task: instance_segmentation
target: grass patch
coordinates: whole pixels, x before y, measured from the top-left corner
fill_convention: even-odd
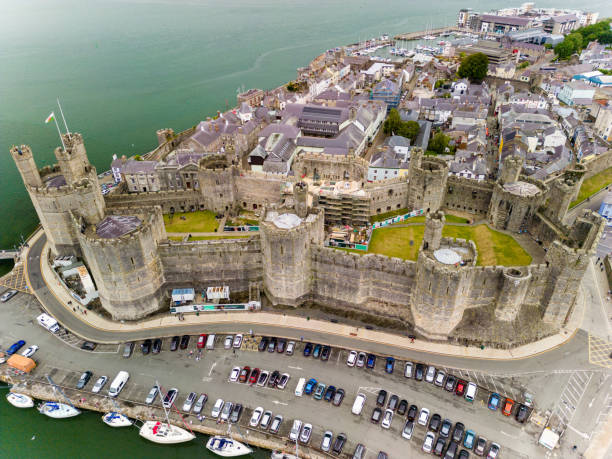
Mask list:
[[[245,225],[252,226],[257,226],[259,225],[259,221],[255,219],[240,217],[237,217],[233,218],[228,218],[225,223],[225,226],[241,226]]]
[[[408,213],[410,211],[406,208],[402,208],[404,209],[399,209],[372,216],[370,218],[370,222],[373,223],[385,220],[389,218]]]
[[[218,227],[218,222],[215,218],[215,213],[211,211],[201,211],[176,213],[172,216],[169,214],[164,215],[164,222],[167,232],[174,233],[207,232],[214,232]]]
[[[396,257],[409,260],[416,260],[418,255],[418,250],[421,244],[424,232],[424,226],[409,226],[405,227],[386,227],[375,230],[372,236],[369,246],[368,253],[376,253],[391,257]]]
[[[467,223],[469,222],[467,218],[457,216],[450,214],[445,214],[445,219],[447,223]]]
[[[349,252],[356,253],[360,255],[365,255],[367,252],[363,250],[360,250],[351,248],[333,247],[334,249]]]
[[[497,231],[489,229],[486,225],[482,224],[474,227],[445,225],[443,229],[443,236],[471,240],[475,242],[478,252],[477,264],[483,266],[499,265],[506,266],[521,266],[531,264],[532,258],[516,241],[513,237]]]
[[[587,198],[591,196],[612,183],[612,168],[609,168],[595,175],[588,179],[584,180],[579,191],[577,199],[570,204],[570,208],[575,206]]]
[[[252,234],[258,234],[256,233],[252,233],[250,234],[245,234],[233,236],[222,235],[216,236],[196,236],[192,237],[189,239],[190,241],[195,240],[195,241],[200,240],[205,240],[226,239],[234,239],[247,238]]]

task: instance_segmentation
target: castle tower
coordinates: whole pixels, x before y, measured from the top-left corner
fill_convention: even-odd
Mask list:
[[[442,232],[445,222],[444,212],[438,211],[432,214],[428,213],[426,216],[424,233],[422,246],[423,250],[428,250],[434,251],[439,249],[442,236]]]
[[[503,269],[503,286],[496,304],[495,315],[498,320],[509,322],[515,320],[525,299],[531,279],[531,275],[527,267],[515,267]]]
[[[67,184],[71,184],[80,180],[88,176],[92,167],[88,159],[83,140],[82,135],[78,133],[61,134],[66,148],[57,147],[54,152],[58,162],[58,164]]]
[[[308,184],[304,182],[295,183],[293,187],[295,207],[295,211],[298,217],[302,218],[306,218],[308,214]]]
[[[234,166],[228,166],[226,158],[220,155],[213,155],[215,156],[205,157],[200,160],[199,167],[199,178],[200,190],[204,198],[206,208],[220,213],[233,212],[235,203],[236,187],[234,176],[239,173]]]
[[[156,131],[157,138],[159,146],[160,145],[162,145],[173,137],[174,137],[174,130],[170,128],[164,128]]]
[[[497,228],[514,232],[518,232],[527,229],[531,222],[532,217],[538,210],[544,201],[544,198],[548,189],[543,182],[529,179],[522,181],[515,181],[502,184],[500,179],[495,185],[491,199],[488,212],[488,218],[492,225]]]
[[[10,151],[11,154],[22,177],[24,184],[28,187],[42,187],[42,181],[32,153],[31,148],[27,145],[22,145],[20,146],[13,146]]]
[[[523,157],[516,155],[510,155],[503,160],[502,167],[499,177],[499,181],[502,185],[517,182],[519,178],[523,165]]]
[[[563,176],[553,181],[550,187],[549,198],[545,210],[545,214],[553,221],[562,225],[565,224],[566,215],[574,196],[576,183],[567,177]]]
[[[416,149],[412,152],[409,166],[408,183],[408,209],[415,210],[423,209],[427,212],[434,212],[441,208],[446,192],[446,185],[448,177],[448,167],[445,161],[439,158],[423,158],[421,149]]]

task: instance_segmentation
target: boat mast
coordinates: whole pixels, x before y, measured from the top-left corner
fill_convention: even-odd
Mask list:
[[[162,397],[162,407],[164,411],[168,428],[171,428],[167,411],[163,402],[164,401]],[[163,394],[163,393],[159,384],[157,380],[156,380],[155,384],[161,397],[161,394]]]
[[[76,409],[71,401],[63,392],[54,382],[48,374],[44,374],[49,383],[52,387],[54,391],[55,392],[59,392],[61,396],[62,395],[64,399],[68,401],[68,403],[72,408],[76,410]]]

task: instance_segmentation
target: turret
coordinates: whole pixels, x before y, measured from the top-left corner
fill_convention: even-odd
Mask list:
[[[408,208],[412,210],[422,209],[428,212],[434,212],[441,208],[446,191],[446,185],[448,177],[448,166],[442,158],[422,157],[422,150],[416,148],[412,153],[409,166],[408,185]]]
[[[442,232],[445,222],[445,217],[443,212],[439,211],[432,214],[430,212],[426,215],[424,236],[423,237],[423,244],[422,246],[423,250],[427,250],[434,251],[440,248],[440,242],[442,238]]]
[[[514,267],[504,269],[503,274],[503,285],[500,291],[500,295],[496,302],[495,315],[498,320],[507,322],[515,320],[525,299],[531,280],[531,275],[527,267]]]
[[[82,135],[78,133],[61,134],[66,149],[61,147],[57,147],[54,152],[63,175],[67,184],[72,184],[88,176],[92,167],[88,160],[83,140]]]
[[[305,218],[308,214],[308,184],[304,182],[297,182],[293,187],[295,206],[295,211],[298,217]]]
[[[505,158],[502,163],[502,168],[499,177],[499,181],[502,185],[516,182],[519,178],[522,168],[524,159],[520,156],[516,155],[510,155]]]
[[[42,186],[42,181],[32,154],[31,148],[27,145],[22,145],[20,146],[13,146],[10,151],[12,156],[21,175],[24,183],[28,187],[38,187]]]

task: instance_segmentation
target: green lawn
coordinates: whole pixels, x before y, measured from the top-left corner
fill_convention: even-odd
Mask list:
[[[456,216],[451,214],[445,214],[445,219],[447,223],[468,223],[468,219],[463,217]]]
[[[375,230],[370,241],[368,253],[377,253],[391,257],[396,257],[409,260],[416,260],[418,255],[418,250],[421,244],[424,232],[424,224],[418,226],[396,227],[386,227]]]
[[[612,183],[612,168],[609,168],[588,179],[584,180],[578,194],[577,199],[570,204],[570,208],[573,207],[594,194]]]
[[[235,236],[222,235],[216,236],[194,236],[188,239],[190,241],[206,240],[227,239],[233,239],[248,238],[252,234],[257,234],[256,232],[254,233],[237,235]],[[184,237],[176,236],[169,236],[168,239],[175,241],[182,241]]]
[[[404,209],[399,209],[392,211],[376,215],[370,217],[370,222],[373,223],[380,221],[386,220],[387,219],[398,215],[402,215],[407,213],[410,211],[406,208],[402,208]]]
[[[164,215],[164,222],[167,232],[181,233],[200,232],[214,232],[218,227],[218,222],[215,218],[215,213],[211,211],[196,211],[194,212],[176,213],[172,216],[169,214]]]

